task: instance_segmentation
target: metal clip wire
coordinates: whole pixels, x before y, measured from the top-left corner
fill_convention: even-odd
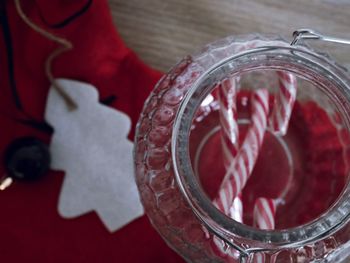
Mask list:
[[[328,36],[322,34],[314,30],[310,29],[300,29],[293,32],[293,36],[294,38],[290,45],[293,46],[298,44],[300,40],[319,40],[323,41],[336,43],[341,44],[346,44],[350,45],[350,40],[339,38]]]

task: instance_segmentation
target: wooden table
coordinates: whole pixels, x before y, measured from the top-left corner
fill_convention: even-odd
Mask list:
[[[306,27],[315,29],[325,34],[341,37],[350,38],[350,0],[291,0],[287,1],[281,0],[109,0],[114,20],[122,37],[129,47],[133,49],[147,63],[160,70],[166,70],[173,65],[176,61],[207,43],[231,34],[246,34],[254,32],[261,33],[280,34],[290,40],[293,30]],[[327,52],[331,54],[341,63],[350,65],[350,46],[329,44],[325,47]],[[315,41],[312,45],[319,46]]]

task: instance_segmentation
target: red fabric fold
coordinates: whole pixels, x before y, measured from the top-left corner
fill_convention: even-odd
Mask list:
[[[13,186],[0,193],[0,248],[1,262],[55,263],[74,262],[166,262],[170,263],[183,262],[165,243],[151,226],[146,216],[136,220],[113,234],[109,233],[95,213],[90,213],[75,219],[62,219],[57,212],[57,204],[64,173],[51,171],[46,177],[37,182],[27,183],[16,182]],[[111,106],[128,114],[132,118],[133,128],[129,136],[131,140],[134,135],[134,128],[145,99],[159,78],[161,74],[142,63],[134,53],[124,45],[113,25],[107,2],[103,0],[93,1],[89,9],[84,13],[63,27],[54,29],[48,26],[62,21],[85,5],[86,1],[70,1],[64,0],[38,1],[22,1],[24,12],[37,24],[57,35],[64,37],[73,43],[74,49],[65,53],[54,61],[53,72],[55,77],[69,78],[89,82],[98,88],[101,100],[112,95],[117,98]],[[44,73],[44,61],[57,45],[30,29],[18,16],[13,1],[6,1],[6,8],[12,39],[15,81],[18,92],[26,113],[38,120],[42,120],[48,91],[50,84]],[[1,159],[8,144],[16,138],[23,136],[34,135],[49,143],[50,136],[34,129],[18,123],[14,118],[25,117],[16,109],[9,85],[7,53],[1,30],[0,37],[0,92],[0,113],[1,128],[0,145]],[[0,172],[4,175],[4,164],[0,165]]]

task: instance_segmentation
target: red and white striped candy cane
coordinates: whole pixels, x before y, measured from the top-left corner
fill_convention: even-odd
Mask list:
[[[229,210],[229,214],[228,214],[230,217],[238,222],[243,223],[243,204],[242,195],[241,193],[236,197],[235,197],[231,206]]]
[[[275,227],[275,221],[276,205],[276,201],[273,199],[260,197],[262,198],[258,198],[255,202],[253,214],[254,218],[254,226],[258,227],[260,229],[269,230],[273,230]]]
[[[260,229],[269,230],[273,230],[275,227],[275,216],[277,205],[277,201],[274,199],[261,197],[261,198],[256,199],[253,212],[254,226]],[[263,253],[258,252],[254,256],[254,258],[253,263],[265,263],[266,261],[266,255]],[[272,258],[270,262],[274,262],[276,261]]]
[[[236,156],[238,152],[239,144],[239,133],[237,119],[237,106],[236,101],[237,91],[239,83],[239,78],[231,78],[223,80],[219,87],[220,118],[221,132],[221,140],[223,155],[224,164],[226,171],[229,169],[231,163],[233,163]],[[233,219],[239,222],[243,222],[243,206],[242,202],[241,195],[234,198],[232,206],[228,210],[228,215]]]
[[[273,263],[271,262],[276,262],[277,258],[277,254],[266,254],[263,252],[256,252],[255,254],[254,252],[254,257],[252,263],[263,263],[268,262]]]
[[[252,110],[251,119],[251,123],[241,147],[240,148],[236,157],[227,170],[224,180],[219,190],[219,194],[214,200],[214,205],[226,214],[228,214],[234,200],[244,187],[252,171],[258,156],[259,151],[262,144],[266,128],[269,109],[268,98],[268,91],[265,89],[260,89],[253,92],[251,96],[251,106]]]
[[[292,74],[288,72],[282,71],[277,71],[278,78],[279,82],[279,89],[277,93],[275,98],[271,116],[269,120],[269,125],[271,129],[275,134],[283,136],[287,133],[289,122],[292,112],[293,107],[295,102],[297,90],[297,82],[296,77]],[[255,201],[254,210],[254,225],[260,229],[271,230],[275,228],[275,217],[277,201],[273,199],[260,197]]]
[[[287,132],[289,122],[294,104],[296,98],[297,88],[297,81],[295,76],[291,73],[283,71],[277,71],[278,78],[279,84],[279,88],[275,98],[271,116],[269,120],[269,126],[274,134],[280,135],[284,136]]]
[[[256,254],[255,252],[253,263],[265,263],[266,259],[265,260],[265,255],[263,253],[259,252],[257,252]]]
[[[221,131],[221,138],[223,153],[224,165],[227,170],[231,163],[232,163],[238,152],[239,143],[238,145],[239,133],[237,119],[237,106],[236,101],[238,85],[239,80],[234,78],[230,78],[222,81],[219,87],[219,97],[220,111],[219,111]]]

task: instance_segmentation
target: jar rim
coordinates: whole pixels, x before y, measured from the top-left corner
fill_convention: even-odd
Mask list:
[[[174,173],[180,190],[198,218],[203,222],[205,226],[229,244],[239,249],[241,247],[236,240],[244,240],[246,244],[253,240],[258,247],[253,247],[247,250],[253,251],[263,248],[268,250],[286,247],[295,247],[319,240],[333,233],[350,220],[350,202],[346,201],[350,199],[350,185],[348,181],[340,197],[333,206],[320,217],[303,225],[282,230],[261,230],[245,225],[227,217],[214,206],[201,188],[192,170],[189,158],[188,140],[191,123],[194,115],[204,97],[209,94],[214,85],[208,84],[219,80],[225,74],[229,72],[234,76],[243,72],[237,63],[250,56],[259,56],[266,59],[265,64],[259,64],[259,58],[244,65],[250,70],[263,69],[270,69],[290,71],[298,75],[301,73],[281,67],[277,62],[286,58],[293,59],[288,63],[294,63],[301,69],[306,70],[302,73],[318,72],[318,77],[325,79],[336,86],[339,92],[345,96],[350,104],[350,82],[344,71],[324,56],[319,54],[304,46],[262,46],[234,54],[218,62],[204,72],[190,88],[181,103],[175,119],[171,141],[171,150]],[[346,116],[349,128],[350,116]]]

